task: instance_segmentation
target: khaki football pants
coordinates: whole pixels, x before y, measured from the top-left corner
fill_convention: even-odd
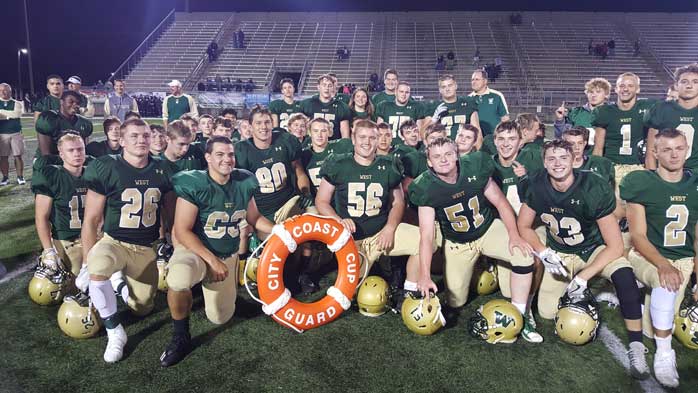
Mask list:
[[[514,255],[510,254],[508,247],[509,237],[503,222],[499,219],[495,219],[483,236],[476,240],[468,243],[457,243],[446,239],[443,250],[445,262],[444,277],[447,294],[447,304],[452,307],[460,307],[467,302],[474,268],[479,256],[484,255],[508,263],[512,266],[533,266],[533,260],[531,256],[524,256],[519,249],[514,249]],[[498,269],[502,265],[498,263]]]
[[[99,240],[89,252],[88,257],[88,272],[92,275],[97,275],[108,277],[118,271],[123,271],[131,295],[127,306],[137,315],[146,315],[151,312],[154,306],[154,298],[157,291],[158,273],[156,262],[156,253],[153,246],[144,246],[118,241],[105,233],[103,238]]]
[[[298,205],[298,203],[300,196],[294,196],[287,201],[274,215],[274,223],[281,223],[290,217],[304,213]]]
[[[397,227],[394,236],[394,243],[392,249],[388,250],[383,250],[378,248],[378,240],[379,232],[369,237],[356,241],[357,248],[362,256],[361,261],[360,273],[362,278],[370,271],[373,264],[379,259],[381,255],[394,256],[419,256],[419,251],[420,235],[418,227],[410,224],[400,223]],[[432,252],[436,247],[434,243]]]
[[[598,255],[606,246],[602,245],[597,247],[586,262],[579,256],[572,254],[558,253],[565,263],[566,268],[570,275],[568,278],[558,276],[554,276],[547,272],[544,272],[538,296],[538,311],[541,317],[545,319],[553,319],[557,312],[559,300],[565,292],[571,277],[573,277],[587,265],[593,262]],[[599,274],[604,278],[610,280],[613,273],[622,268],[632,268],[630,263],[625,257],[621,257],[609,263]]]
[[[228,275],[225,280],[217,282],[210,281],[208,265],[198,255],[182,246],[177,245],[168,263],[167,283],[169,290],[182,291],[190,289],[195,285],[202,282],[202,290],[204,299],[206,316],[213,324],[223,324],[230,320],[234,314],[236,304],[238,263],[238,255],[235,254],[223,260],[228,268]]]
[[[639,170],[643,170],[645,169],[643,165],[625,164],[614,164],[615,174],[615,187],[617,192],[620,184],[624,177],[631,172]]]
[[[79,237],[73,240],[63,240],[53,239],[54,246],[61,260],[66,268],[76,277],[78,276],[82,265],[82,245]]]
[[[497,273],[498,283],[502,296],[511,299],[511,288],[510,284],[511,276],[511,268],[507,264],[501,263],[497,263]],[[536,228],[535,231],[538,235],[539,238],[545,239],[546,235],[546,226],[543,225]],[[495,260],[494,263],[499,262]]]

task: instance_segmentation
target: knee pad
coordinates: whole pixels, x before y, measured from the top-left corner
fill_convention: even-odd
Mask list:
[[[652,325],[655,329],[662,330],[669,330],[673,327],[674,315],[674,304],[678,293],[669,291],[661,287],[652,289],[650,303],[650,312]]]
[[[516,266],[512,265],[511,270],[514,273],[523,275],[531,273],[534,271],[534,265],[532,264],[528,266]]]
[[[89,284],[89,293],[93,304],[102,319],[106,319],[116,314],[117,310],[116,296],[109,280],[101,281],[97,281],[91,280]]]
[[[625,267],[618,270],[611,275],[611,279],[614,285],[620,305],[621,313],[626,320],[638,320],[642,318],[641,299],[641,294],[636,282],[635,277],[631,268]]]

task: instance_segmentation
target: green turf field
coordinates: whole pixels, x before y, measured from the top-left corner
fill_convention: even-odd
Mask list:
[[[171,324],[164,294],[158,293],[155,312],[142,320],[123,311],[129,340],[123,361],[109,366],[101,360],[107,337],[104,332],[92,339],[77,341],[64,336],[55,323],[57,307],[43,307],[33,304],[27,296],[26,288],[31,276],[28,272],[0,284],[2,343],[0,351],[0,392],[163,392],[186,391],[209,392],[461,392],[478,391],[503,392],[643,392],[641,386],[629,376],[600,340],[582,347],[573,347],[555,339],[552,322],[540,322],[545,343],[536,345],[521,341],[511,345],[490,345],[472,338],[466,331],[467,319],[480,304],[499,295],[476,298],[462,310],[457,324],[430,337],[416,336],[405,328],[399,315],[389,313],[376,319],[362,316],[353,308],[331,324],[300,334],[288,330],[264,315],[246,293],[239,294],[235,318],[227,324],[218,327],[205,320],[201,295],[196,292],[191,327],[196,349],[184,362],[169,369],[160,368],[158,358],[171,336]],[[34,258],[39,249],[34,228],[32,196],[28,186],[0,187],[0,260],[12,274]],[[696,392],[698,384],[698,351],[690,351],[674,341],[681,378],[681,392]],[[602,306],[602,321],[625,343],[625,337],[619,312]],[[652,354],[655,345],[646,338],[645,343]]]
[[[28,116],[24,116],[21,120],[22,126],[22,132],[25,138],[30,140],[36,138],[36,131],[34,127],[34,121],[33,117]],[[104,131],[102,126],[103,118],[93,118],[93,135],[98,137],[102,135]],[[147,118],[146,121],[151,124],[162,124],[162,119]]]

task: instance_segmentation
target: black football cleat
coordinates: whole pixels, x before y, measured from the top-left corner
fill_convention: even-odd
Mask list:
[[[189,335],[174,335],[167,347],[160,357],[160,362],[162,367],[170,367],[180,362],[191,352],[192,348],[191,339]]]

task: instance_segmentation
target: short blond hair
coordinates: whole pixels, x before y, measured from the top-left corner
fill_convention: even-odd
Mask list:
[[[617,85],[622,78],[630,77],[635,79],[637,85],[640,86],[640,78],[637,74],[630,72],[626,72],[619,75],[616,81],[616,83]]]
[[[590,92],[596,89],[600,89],[606,93],[606,95],[609,95],[612,87],[609,81],[604,78],[597,78],[599,77],[591,79],[585,83],[585,92]]]
[[[69,142],[76,142],[81,141],[84,146],[84,141],[82,137],[76,132],[78,131],[74,131],[70,130],[72,131],[66,132],[58,139],[57,144],[57,148],[60,149],[64,143]]]

